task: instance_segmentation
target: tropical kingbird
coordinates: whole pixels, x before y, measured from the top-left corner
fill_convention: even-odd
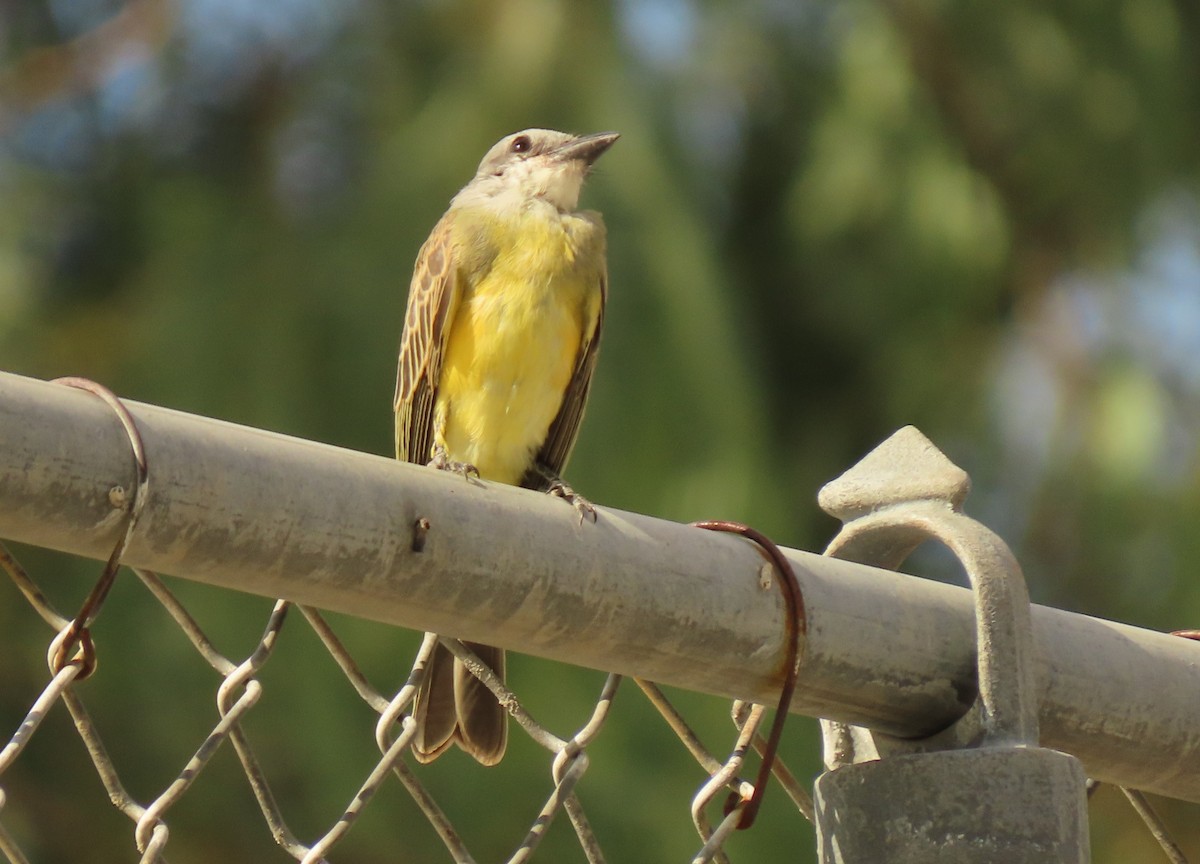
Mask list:
[[[583,517],[595,518],[594,508],[560,479],[577,435],[595,366],[607,289],[604,225],[599,213],[576,210],[582,185],[593,164],[619,137],[613,132],[576,136],[551,130],[530,129],[504,137],[486,153],[473,179],[456,195],[418,254],[410,289],[401,345],[395,402],[397,458],[491,480],[546,491],[569,500]],[[440,644],[428,663],[413,711],[418,727],[413,750],[418,761],[430,762],[455,743],[484,765],[499,763],[506,746],[507,716],[493,694]],[[502,679],[506,662],[503,649],[466,643]]]

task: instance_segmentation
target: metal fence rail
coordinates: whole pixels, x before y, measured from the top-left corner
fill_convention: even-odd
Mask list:
[[[378,457],[136,403],[128,403],[141,431],[150,464],[151,490],[123,560],[132,566],[413,628],[444,632],[545,657],[718,695],[770,704],[780,688],[786,629],[782,595],[759,585],[764,559],[750,543],[654,518],[607,509],[598,524],[580,524],[562,503],[522,490],[467,481]],[[964,711],[973,691],[973,629],[970,591],[795,550],[785,550],[799,578],[808,616],[793,711],[913,737],[945,727]],[[1194,685],[1200,645],[1168,635],[1035,605],[1042,742],[1080,757],[1091,777],[1187,800],[1200,801],[1200,689]],[[128,439],[109,408],[87,393],[0,372],[0,536],[103,560],[117,542],[123,511],[113,505],[109,490],[136,484]],[[422,518],[430,524],[417,545],[414,525]]]

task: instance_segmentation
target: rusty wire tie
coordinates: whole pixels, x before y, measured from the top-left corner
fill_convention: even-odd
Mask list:
[[[50,382],[86,391],[102,399],[116,414],[129,440],[136,468],[137,480],[131,495],[122,486],[114,486],[109,492],[109,499],[114,507],[125,511],[125,529],[107,560],[100,576],[74,618],[52,643],[50,662],[52,672],[56,674],[71,663],[79,662],[81,669],[75,680],[82,680],[94,673],[97,661],[89,629],[113,585],[120,561],[129,542],[147,497],[148,467],[143,443],[135,421],[123,403],[111,390],[92,380],[79,377],[61,377]],[[79,651],[69,661],[64,658],[77,646]]]
[[[764,534],[743,523],[725,520],[706,520],[690,523],[695,527],[711,531],[736,534],[756,543],[769,559],[780,576],[787,610],[786,629],[787,650],[784,682],[765,748],[761,752],[761,762],[750,799],[745,799],[736,790],[727,797],[723,810],[724,816],[729,816],[738,806],[745,805],[736,830],[746,830],[752,826],[757,816],[775,760],[779,743],[797,682],[800,634],[804,624],[804,604],[801,590],[793,568],[778,546]]]

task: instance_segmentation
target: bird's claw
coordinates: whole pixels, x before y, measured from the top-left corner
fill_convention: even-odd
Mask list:
[[[579,525],[586,519],[590,520],[593,524],[597,522],[597,515],[596,508],[583,496],[577,493],[562,480],[554,480],[547,488],[547,493],[555,497],[559,497],[571,504],[579,514]]]
[[[450,459],[443,448],[436,448],[431,459],[427,464],[431,467],[440,470],[461,474],[465,479],[470,480],[471,478],[480,479],[480,473],[476,466],[470,463]]]

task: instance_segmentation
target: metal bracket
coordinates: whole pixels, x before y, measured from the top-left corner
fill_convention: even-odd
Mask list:
[[[886,859],[894,864],[974,864],[1054,862],[1085,864],[1089,859],[1084,772],[1079,762],[1069,755],[1038,747],[1038,714],[1031,612],[1023,575],[1011,552],[997,535],[959,511],[970,487],[969,478],[913,427],[905,427],[820,493],[821,507],[845,523],[825,554],[894,570],[922,543],[933,538],[947,547],[962,564],[975,595],[978,694],[969,713],[941,732],[919,741],[903,740],[839,723],[822,722],[828,771],[818,778],[814,795],[819,857],[822,864],[864,864]]]
[[[1029,599],[1020,567],[1003,541],[985,526],[959,512],[970,488],[969,477],[938,450],[922,433],[910,425],[896,432],[849,471],[823,488],[818,499],[822,509],[843,521],[844,527],[828,546],[825,555],[895,570],[922,543],[933,538],[946,546],[960,561],[975,593],[978,654],[978,698],[971,712],[944,732],[916,743],[875,735],[877,747],[885,744],[890,753],[898,748],[914,751],[957,748],[974,744],[1036,744],[1038,740],[1035,664]],[[827,751],[835,764],[879,757],[877,753],[846,753],[847,731],[839,724],[826,724]]]

